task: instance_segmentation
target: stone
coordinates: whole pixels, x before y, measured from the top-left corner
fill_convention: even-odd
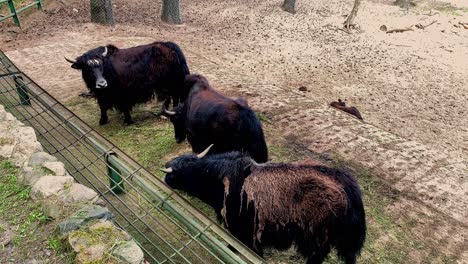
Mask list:
[[[107,263],[104,259],[107,247],[103,244],[95,244],[97,245],[93,245],[85,247],[78,253],[75,259],[75,263],[79,264],[92,263]]]
[[[0,139],[0,157],[9,158],[12,156],[15,148],[16,143],[16,139],[9,137],[3,137],[1,138]]]
[[[107,208],[96,205],[87,205],[82,208],[74,214],[68,219],[64,221],[59,224],[59,230],[62,235],[65,235],[72,231],[77,229],[89,221],[93,219],[112,220],[114,219],[114,216]]]
[[[48,169],[53,172],[56,176],[66,176],[67,174],[66,170],[63,163],[62,162],[54,161],[47,161],[42,164],[43,167]]]
[[[71,176],[42,176],[33,186],[31,192],[31,196],[33,199],[46,198],[58,194],[58,192],[67,188],[67,186],[72,184],[74,180]]]
[[[16,118],[10,113],[6,112],[6,114],[4,118],[6,121],[16,121]]]
[[[43,176],[47,176],[46,172],[40,169],[27,166],[25,167],[23,167],[23,168],[18,175],[18,181],[23,184],[27,185],[32,186]]]
[[[139,253],[140,249],[127,233],[116,227],[111,221],[104,220],[92,221],[88,226],[84,226],[78,230],[75,230],[70,233],[68,237],[68,241],[70,246],[77,255],[75,259],[75,263],[110,263],[106,261],[112,253],[115,253],[114,260],[121,260],[117,263],[142,263],[140,257],[143,255]],[[121,247],[115,251],[117,247]],[[118,254],[119,258],[116,257]]]
[[[29,165],[33,166],[36,165],[41,165],[45,162],[51,161],[49,162],[57,161],[57,158],[47,153],[43,152],[38,152],[32,154],[29,160]]]
[[[0,231],[0,249],[8,245],[13,240],[14,236],[13,232],[9,229],[8,229],[4,231]]]
[[[64,205],[58,202],[57,200],[53,199],[46,199],[41,202],[43,214],[49,218],[56,219],[60,218],[63,214],[64,209]]]
[[[307,87],[306,86],[302,86],[298,88],[298,90],[303,92],[308,91]]]
[[[89,224],[89,229],[92,230],[103,229],[110,228],[114,228],[112,222],[108,221],[99,221],[94,223],[90,225]]]
[[[79,227],[83,225],[85,223],[85,219],[77,218],[70,218],[58,224],[59,231],[61,236],[65,236],[67,235],[74,230],[79,229]]]
[[[123,263],[132,264],[139,264],[144,263],[144,256],[143,252],[139,246],[138,246],[134,240],[129,240],[131,241],[126,241],[116,246],[112,252],[112,255]]]
[[[33,128],[20,125],[12,130],[11,133],[13,135],[18,139],[18,144],[16,144],[14,149],[12,157],[16,165],[20,166],[29,158],[32,153],[41,151],[43,150],[41,144],[38,142]]]
[[[98,194],[93,190],[83,185],[76,183],[72,183],[71,187],[63,190],[58,193],[58,196],[61,201],[65,203],[75,203],[87,201],[91,201],[91,200],[95,199]]]

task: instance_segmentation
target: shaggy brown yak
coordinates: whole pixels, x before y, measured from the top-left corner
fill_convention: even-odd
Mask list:
[[[163,171],[167,173],[165,180],[170,187],[184,190],[211,205],[233,235],[261,255],[263,247],[271,246],[280,249],[289,248],[294,242],[299,253],[307,258],[307,263],[322,263],[332,248],[336,249],[339,257],[347,263],[354,263],[364,243],[366,232],[365,214],[358,185],[354,177],[347,172],[315,163],[299,164],[284,163],[274,164],[269,163],[260,165],[254,162],[250,157],[238,152],[231,152],[222,154],[201,157],[191,154],[180,156],[167,163]]]

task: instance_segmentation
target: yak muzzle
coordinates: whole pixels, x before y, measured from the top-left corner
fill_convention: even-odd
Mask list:
[[[100,89],[108,87],[106,86],[108,85],[106,80],[104,79],[100,79],[96,81],[96,89]]]

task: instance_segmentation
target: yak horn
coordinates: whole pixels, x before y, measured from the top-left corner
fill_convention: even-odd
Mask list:
[[[160,171],[167,173],[172,173],[173,171],[172,167],[168,167],[170,168],[161,168]]]
[[[106,47],[104,47],[104,53],[103,51],[102,56],[106,57],[108,52],[108,48]]]
[[[167,110],[164,106],[163,112],[168,115],[172,116],[176,115],[176,112]]]
[[[267,165],[264,163],[260,163],[260,164],[256,162],[256,161],[251,158],[250,160],[252,165],[254,165],[256,167],[264,167]]]
[[[213,144],[212,144],[206,148],[203,152],[197,155],[198,158],[203,158],[209,151],[213,146]]]
[[[73,64],[77,62],[72,60],[71,60],[65,57],[64,57],[66,61]]]

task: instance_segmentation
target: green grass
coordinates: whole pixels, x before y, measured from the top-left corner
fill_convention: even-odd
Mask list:
[[[40,249],[50,248],[51,235],[55,229],[56,222],[52,221],[43,214],[41,206],[39,202],[30,199],[30,187],[20,184],[17,177],[18,173],[18,169],[5,159],[0,162],[0,236],[7,230],[12,231],[12,241],[5,247],[0,249],[0,263],[7,263],[12,259],[20,263],[32,258],[47,261],[52,261],[47,263],[55,263],[54,261],[71,263],[72,259],[69,258],[69,254],[62,252],[55,252],[49,256],[43,256]],[[58,248],[59,244],[55,242],[55,247]],[[8,252],[6,247],[9,247]]]
[[[15,8],[15,9],[19,9],[21,7],[26,3],[30,3],[30,0],[13,0],[13,1]],[[0,3],[0,13],[8,12],[10,11],[8,2],[4,2],[6,3]],[[32,0],[31,1],[32,3]]]

